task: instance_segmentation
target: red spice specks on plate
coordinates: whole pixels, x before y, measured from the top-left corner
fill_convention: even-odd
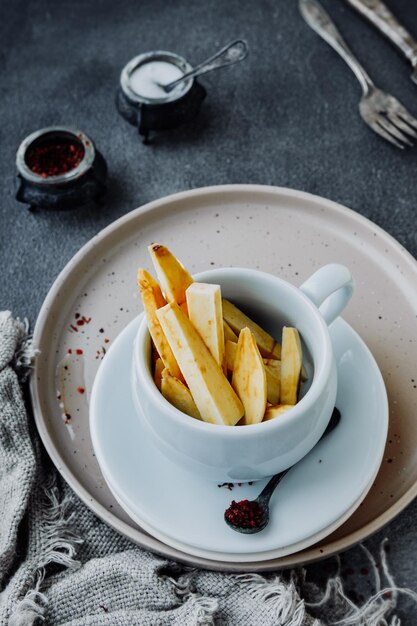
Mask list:
[[[83,350],[79,348],[77,349],[76,350],[76,354],[79,355],[83,355]]]
[[[85,393],[85,388],[80,386],[78,387],[77,388],[78,393],[83,394]]]
[[[75,331],[73,332],[78,332],[79,328],[85,325],[90,323],[92,319],[91,317],[86,317],[85,315],[81,315],[78,311],[74,315],[75,319],[75,323],[69,326],[70,330]]]
[[[225,487],[230,491],[233,490],[234,486],[234,483],[230,483],[224,482],[226,483],[218,484],[219,489],[220,488]]]

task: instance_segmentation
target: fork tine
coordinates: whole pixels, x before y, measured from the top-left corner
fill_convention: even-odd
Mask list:
[[[408,137],[401,132],[396,126],[385,117],[379,116],[376,121],[383,129],[392,135],[396,138],[401,142],[411,147],[413,144],[408,138]]]
[[[405,122],[411,126],[417,129],[417,119],[411,115],[405,107],[398,102],[394,110],[395,110],[396,115],[397,114],[405,120]]]
[[[388,112],[388,118],[395,126],[403,131],[407,134],[414,138],[417,138],[417,134],[416,130],[403,121],[395,111],[390,111],[392,112]]]
[[[385,139],[396,146],[401,149],[404,149],[404,146],[399,142],[391,135],[387,132],[374,121],[369,123],[370,127],[378,134]]]

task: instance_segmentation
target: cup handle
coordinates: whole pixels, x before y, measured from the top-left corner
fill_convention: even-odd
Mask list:
[[[353,278],[349,270],[345,266],[338,264],[328,264],[319,269],[305,282],[300,287],[301,291],[316,305],[327,324],[330,325],[340,314],[346,306],[352,295],[354,286]]]

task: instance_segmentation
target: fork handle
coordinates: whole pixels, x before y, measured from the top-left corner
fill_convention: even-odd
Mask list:
[[[413,66],[417,65],[417,42],[413,37],[398,21],[387,6],[380,0],[345,0],[366,18],[389,39],[395,44],[411,63]]]
[[[316,0],[299,0],[299,7],[302,15],[309,26],[327,42],[330,46],[334,48],[350,67],[358,79],[362,87],[364,94],[367,94],[374,86],[373,82],[363,67],[350,49],[325,10]]]

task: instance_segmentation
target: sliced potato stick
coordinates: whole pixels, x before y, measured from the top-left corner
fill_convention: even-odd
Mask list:
[[[282,404],[280,405],[270,406],[266,409],[264,417],[264,421],[267,421],[275,418],[278,417],[294,406],[292,405],[288,405]]]
[[[302,364],[302,349],[299,334],[296,328],[284,326],[282,333],[281,375],[281,391],[280,400],[282,404],[293,405],[297,404]]]
[[[275,358],[279,359],[281,355],[281,345],[271,336],[233,304],[226,299],[223,299],[223,316],[226,322],[227,322],[234,332],[239,333],[243,328],[247,327],[250,329],[254,336],[260,352],[263,357],[268,358]]]
[[[172,376],[167,368],[162,371],[161,386],[161,391],[163,396],[174,406],[179,410],[197,419],[202,419],[190,391],[183,383],[176,378]]]
[[[193,279],[189,273],[169,250],[169,249],[162,245],[157,243],[152,243],[148,248],[150,255],[156,271],[161,288],[165,295],[167,302],[175,302],[181,306],[186,301],[185,290],[193,283]]]
[[[226,367],[228,372],[233,372],[235,361],[237,349],[237,343],[228,339],[225,343],[225,357]]]
[[[143,305],[147,316],[149,330],[156,349],[164,364],[170,371],[172,375],[182,381],[184,381],[181,371],[162,329],[156,314],[156,310],[166,305],[166,302],[158,284],[150,274],[144,268],[139,268],[137,274],[137,280]]]
[[[238,339],[238,335],[234,332],[228,323],[224,320],[223,319],[224,333],[225,341],[231,341],[235,343],[237,343]]]
[[[267,400],[269,403],[274,405],[279,403],[280,391],[280,371],[281,365],[280,361],[272,359],[263,359],[265,369],[267,384]],[[228,373],[233,373],[237,349],[237,344],[231,341],[226,341],[225,346],[225,360]]]
[[[161,384],[162,372],[165,368],[166,369],[164,364],[161,358],[159,358],[155,361],[154,372],[154,381],[159,390],[161,390]]]
[[[269,366],[264,364],[266,377],[267,387],[267,398],[268,402],[274,405],[278,404],[280,400],[280,390],[281,384],[280,377],[275,375]]]
[[[229,382],[197,331],[178,305],[172,302],[157,310],[156,313],[169,343],[176,358],[201,416],[204,421],[217,424],[232,425],[236,424],[244,414],[244,409],[242,404]]]
[[[264,359],[264,365],[276,376],[280,377],[281,373],[281,361],[276,359]]]
[[[225,345],[222,312],[221,293],[219,285],[200,283],[195,282],[189,286],[186,292],[186,299],[188,310],[188,317],[193,325],[199,333],[204,342],[219,365],[223,368],[224,362]]]
[[[261,422],[265,412],[267,397],[267,386],[265,368],[254,336],[249,328],[243,328],[240,332],[238,341],[232,380],[232,385],[243,404],[245,411],[244,420],[244,424],[253,424]]]

